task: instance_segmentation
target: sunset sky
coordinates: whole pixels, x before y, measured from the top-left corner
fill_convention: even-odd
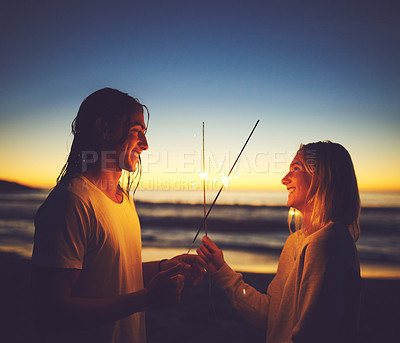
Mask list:
[[[205,121],[207,162],[211,181],[228,171],[257,119],[260,123],[229,185],[234,189],[281,189],[280,181],[300,143],[328,139],[343,144],[352,155],[361,190],[400,190],[400,21],[399,1],[337,1],[234,0],[170,1],[166,0],[120,1],[13,1],[3,3],[0,19],[1,52],[0,59],[0,178],[39,187],[52,187],[66,158],[71,141],[70,126],[83,99],[98,88],[111,87],[129,93],[148,106],[151,114],[148,135],[150,149],[143,153],[143,188],[187,189],[199,181],[201,154],[201,124]]]

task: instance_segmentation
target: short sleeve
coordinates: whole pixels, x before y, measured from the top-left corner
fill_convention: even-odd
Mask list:
[[[68,191],[53,192],[39,209],[35,218],[35,229],[33,253],[31,263],[35,265],[48,267],[61,268],[82,269],[83,261],[87,247],[90,234],[90,219],[88,207],[79,197]]]

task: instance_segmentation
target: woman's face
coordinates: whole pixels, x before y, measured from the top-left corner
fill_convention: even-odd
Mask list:
[[[289,171],[283,179],[281,180],[282,184],[286,186],[289,193],[288,196],[287,206],[293,207],[300,211],[304,216],[306,207],[308,191],[310,187],[312,176],[307,172],[298,152],[291,163],[289,169]]]

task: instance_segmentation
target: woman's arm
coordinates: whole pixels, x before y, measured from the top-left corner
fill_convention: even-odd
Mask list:
[[[197,251],[199,255],[207,265],[208,270],[219,285],[225,292],[232,304],[236,309],[248,322],[257,327],[265,329],[267,324],[267,318],[269,306],[269,299],[267,295],[259,292],[249,285],[244,282],[241,274],[233,271],[224,260],[222,251],[214,244],[210,238],[204,236],[203,243]]]

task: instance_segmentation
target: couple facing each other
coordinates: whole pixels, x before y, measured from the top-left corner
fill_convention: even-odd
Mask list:
[[[57,184],[36,214],[31,283],[32,304],[37,330],[51,342],[146,342],[144,311],[170,306],[178,302],[186,279],[191,279],[195,284],[201,281],[206,269],[223,289],[235,308],[251,323],[267,330],[267,342],[355,342],[357,335],[361,281],[358,258],[355,243],[359,234],[360,203],[357,182],[350,155],[342,145],[327,141],[302,145],[290,165],[288,174],[281,180],[289,192],[287,205],[295,210],[296,231],[289,236],[282,251],[276,276],[270,284],[266,294],[259,292],[243,281],[241,274],[234,272],[224,260],[222,251],[206,236],[196,255],[183,254],[167,260],[142,262],[140,223],[129,191],[134,181],[134,171],[140,171],[140,153],[148,148],[144,112],[148,114],[147,107],[127,94],[114,89],[104,88],[93,93],[83,101],[72,124],[74,138],[67,161],[57,180]]]

